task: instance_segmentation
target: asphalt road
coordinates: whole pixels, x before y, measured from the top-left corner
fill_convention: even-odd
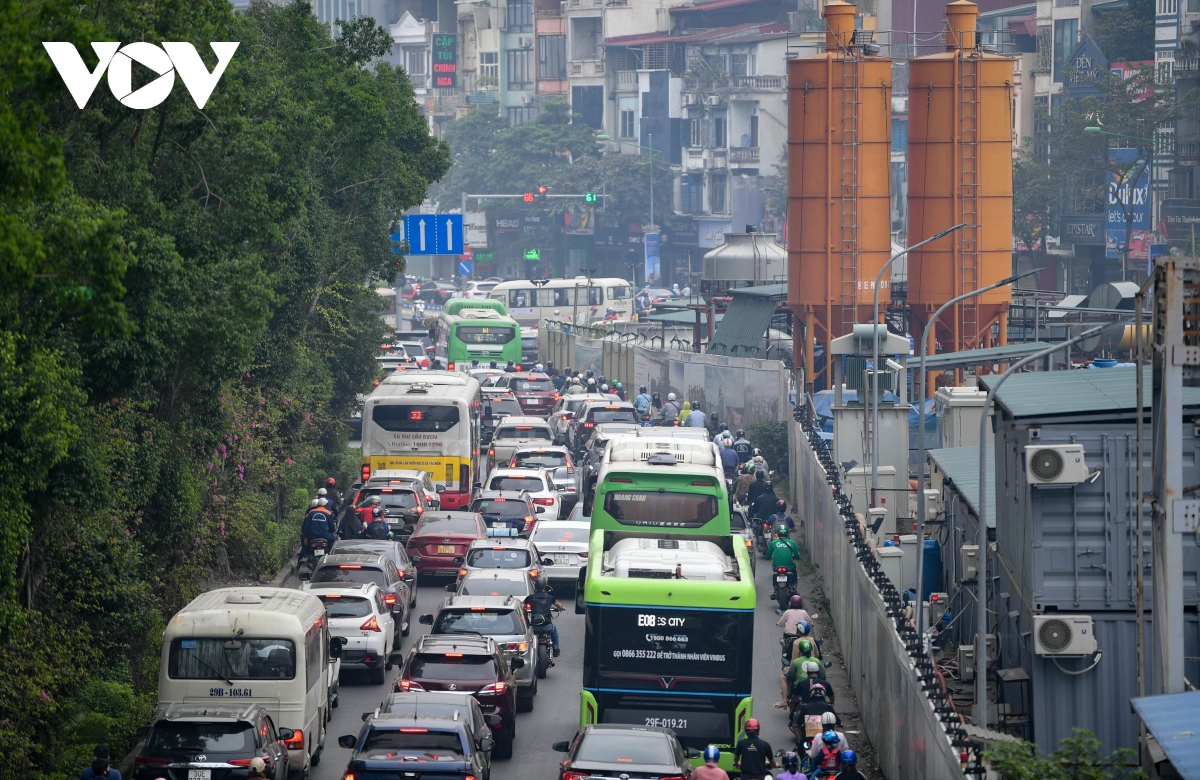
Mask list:
[[[513,759],[496,761],[493,770],[493,780],[555,780],[560,755],[551,750],[553,742],[571,739],[577,730],[582,666],[584,617],[574,614],[570,593],[559,593],[566,609],[557,619],[563,652],[546,678],[540,681],[534,712],[518,714],[517,737]],[[779,639],[782,631],[774,626],[777,618],[768,588],[769,566],[758,565],[756,579],[759,593],[754,642],[755,654],[753,689],[755,714],[762,723],[762,736],[776,749],[789,749],[794,744],[786,725],[786,711],[772,708],[772,703],[779,699]],[[337,736],[359,733],[362,712],[373,711],[389,692],[399,668],[389,671],[385,685],[370,685],[363,673],[348,671],[342,673],[340,686],[341,698],[339,707],[334,710],[322,762],[311,772],[311,780],[341,780],[350,752],[337,746]],[[415,616],[432,610],[448,595],[442,588],[443,583],[425,583],[419,588],[410,637],[404,640],[404,649],[430,629],[418,623]],[[854,735],[849,735],[851,746],[857,748]],[[293,578],[286,583],[294,588],[297,584]]]

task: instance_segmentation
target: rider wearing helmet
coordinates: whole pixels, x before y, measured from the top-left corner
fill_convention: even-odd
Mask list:
[[[719,767],[720,751],[715,745],[708,745],[703,751],[704,765],[693,769],[690,776],[690,780],[729,780],[728,774]]]
[[[849,747],[844,738],[835,731],[830,730],[824,732],[819,740],[814,740],[813,744],[809,751],[809,755],[821,774],[836,774],[841,768],[843,750],[848,751]]]
[[[673,425],[682,410],[682,406],[677,402],[675,393],[668,393],[667,400],[662,406],[661,413],[660,424],[667,426]]]
[[[653,401],[653,397],[647,390],[646,386],[639,386],[639,392],[632,402],[639,421],[645,420],[650,410]]]
[[[389,535],[389,529],[381,506],[376,505],[371,507],[370,512],[370,522],[364,527],[363,534],[365,538],[377,540],[386,540]]]
[[[749,491],[756,481],[754,475],[743,468],[741,474],[736,481],[734,492],[734,501],[743,505],[748,505],[749,501]],[[733,445],[732,439],[730,439],[730,449]]]
[[[793,695],[798,696],[801,701],[806,702],[813,698],[818,688],[822,691],[820,696],[832,706],[835,702],[835,695],[831,684],[820,676],[823,664],[810,659],[801,663],[800,668],[806,676],[803,680],[796,680],[792,690]]]
[[[773,526],[784,524],[788,527],[789,533],[795,529],[795,525],[794,521],[787,512],[787,503],[785,499],[777,499],[772,510],[772,514],[768,516],[767,522]]]
[[[721,423],[714,434],[713,439],[714,443],[720,443],[728,434],[728,425],[724,423]]]
[[[866,780],[865,776],[857,770],[857,754],[852,750],[847,749],[842,752],[841,760],[842,762],[842,770],[836,776],[837,780]]]
[[[781,759],[782,766],[784,771],[776,774],[775,780],[807,780],[807,777],[799,771],[799,767],[800,759],[798,754],[792,750],[784,753]]]
[[[750,460],[752,456],[753,447],[750,442],[745,438],[745,429],[737,429],[734,444],[734,448],[739,457],[739,461],[744,463]]]
[[[815,642],[810,638],[801,638],[789,643],[789,650],[792,654],[792,659],[781,677],[781,693],[783,700],[775,706],[781,707],[785,706],[790,692],[794,690],[807,676],[805,664],[811,661],[817,665],[817,677],[823,681],[825,677],[824,666],[816,652]]]
[[[796,543],[787,536],[787,525],[781,525],[776,528],[776,536],[768,546],[767,551],[771,558],[773,569],[786,568],[788,577],[788,585],[793,586],[797,582],[796,569],[796,562],[800,557]]]
[[[614,386],[614,392],[622,401],[626,400],[625,393],[622,382],[616,382]]]
[[[734,768],[740,770],[742,780],[761,780],[768,776],[768,770],[775,767],[772,747],[759,736],[760,724],[756,719],[752,718],[745,723],[745,737],[736,744],[734,750]]]
[[[339,515],[341,511],[343,503],[343,498],[337,489],[336,479],[332,477],[328,477],[325,483],[325,487],[327,492],[326,496],[332,504],[331,508],[335,516]]]
[[[526,598],[524,603],[535,634],[546,633],[550,635],[552,644],[553,656],[558,658],[560,654],[559,634],[553,622],[553,609],[563,610],[563,606],[552,594],[552,589],[549,581],[543,581],[539,583],[538,591]]]

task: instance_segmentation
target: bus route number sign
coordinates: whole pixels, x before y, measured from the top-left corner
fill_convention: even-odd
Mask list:
[[[457,34],[439,34],[433,36],[432,56],[433,86],[439,88],[455,88],[457,84]]]

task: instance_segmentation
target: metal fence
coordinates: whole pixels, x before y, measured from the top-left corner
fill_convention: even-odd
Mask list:
[[[793,424],[788,426],[792,454],[789,481],[806,545],[824,581],[824,588],[843,652],[851,687],[856,692],[867,735],[878,753],[878,764],[886,778],[917,778],[939,780],[965,777],[959,755],[966,750],[974,759],[983,747],[968,738],[957,715],[951,710],[930,663],[916,654],[920,647],[914,631],[903,624],[900,597],[867,550],[847,499],[841,493],[836,467],[827,451],[814,448],[817,437],[810,425]]]

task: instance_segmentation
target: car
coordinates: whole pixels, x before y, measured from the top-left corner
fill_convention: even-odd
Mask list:
[[[480,384],[481,388],[494,387],[496,382],[506,373],[503,366],[478,367],[473,366],[465,371],[466,373],[477,380]]]
[[[609,423],[598,425],[592,434],[586,450],[581,457],[577,459],[579,466],[582,500],[588,501],[590,506],[591,495],[594,491],[605,449],[609,441],[618,436],[634,435],[639,430],[639,426],[622,423]]]
[[[435,510],[440,508],[440,497],[437,489],[444,486],[434,482],[432,475],[428,471],[412,469],[387,469],[374,472],[366,484],[355,484],[352,489],[356,491],[354,503],[356,506],[361,504],[360,496],[364,493],[369,495],[377,494],[380,489],[387,487],[406,487],[419,486],[426,508]]]
[[[374,583],[381,589],[385,603],[391,610],[395,619],[393,647],[400,647],[400,637],[409,633],[409,606],[412,601],[410,584],[401,576],[393,560],[385,555],[367,552],[355,553],[337,551],[336,546],[334,552],[324,557],[313,572],[300,571],[301,590],[309,590],[315,586],[343,584],[352,587],[365,583]]]
[[[402,351],[409,358],[411,362],[423,369],[430,369],[431,364],[427,348],[422,342],[416,341],[406,341],[397,343],[392,346],[393,353]]]
[[[285,741],[294,737],[293,729],[276,728],[269,714],[261,705],[249,703],[229,704],[208,701],[200,703],[178,703],[169,705],[158,712],[154,722],[145,732],[144,743],[134,759],[133,780],[153,780],[164,777],[176,780],[204,777],[214,780],[237,780],[248,777],[250,763],[255,757],[264,759],[266,776],[275,780],[286,780],[288,773],[288,752]]]
[[[491,755],[495,747],[494,741],[482,717],[476,723],[467,704],[461,703],[446,714],[446,707],[424,706],[398,707],[401,711],[396,713],[379,710],[368,715],[358,735],[344,735],[338,738],[339,746],[352,751],[344,773],[345,778],[366,777],[417,778],[423,776],[414,770],[427,766],[435,769],[437,778],[474,778],[490,780]]]
[[[747,548],[752,572],[756,571],[756,561],[757,557],[754,553],[753,549],[755,542],[753,531],[746,508],[730,502],[730,520],[731,534],[735,540],[741,539]]]
[[[552,478],[543,468],[504,468],[494,468],[488,476],[485,490],[489,492],[496,491],[503,493],[516,491],[528,493],[536,508],[537,519],[554,520],[559,518],[561,510],[561,496]]]
[[[486,445],[491,443],[496,425],[505,417],[522,415],[523,411],[517,398],[511,391],[486,388],[481,391],[481,442]]]
[[[515,739],[516,719],[516,689],[512,666],[525,664],[523,659],[515,659],[511,666],[496,641],[488,636],[465,635],[427,635],[420,638],[409,651],[403,668],[394,684],[395,692],[424,691],[454,691],[471,694],[478,702],[485,716],[498,716],[489,720],[495,741],[494,754],[496,758],[511,758]]]
[[[574,587],[581,568],[587,565],[590,534],[590,523],[563,521],[545,521],[537,524],[530,539],[543,559],[549,559],[554,563],[545,566],[541,576],[553,584],[568,582]]]
[[[523,446],[540,446],[552,444],[554,438],[551,429],[545,420],[537,417],[521,416],[509,416],[497,423],[488,451],[489,461],[489,470],[499,463],[507,462],[515,451]]]
[[[464,282],[461,295],[466,298],[486,298],[495,286],[500,283],[500,280],[489,280],[480,281],[470,281]]]
[[[411,562],[404,547],[403,542],[391,540],[357,539],[337,540],[336,546],[338,554],[376,553],[384,555],[392,560],[401,576],[409,586],[410,600],[410,607],[416,605],[416,568]]]
[[[497,387],[505,388],[513,392],[521,406],[526,416],[543,417],[549,414],[559,397],[553,382],[547,375],[541,372],[528,371],[503,374],[496,383]]]
[[[461,562],[470,544],[474,541],[487,538],[487,528],[481,515],[473,510],[464,512],[432,512],[424,514],[407,543],[406,549],[419,574],[456,576]]]
[[[537,649],[537,639],[526,617],[523,600],[510,596],[451,596],[445,600],[435,612],[421,615],[418,621],[431,627],[430,635],[439,636],[476,635],[491,638],[503,653],[512,671],[513,683],[517,688],[517,712],[528,712],[534,710],[534,698],[539,687],[534,663]]]
[[[582,455],[596,427],[601,424],[622,423],[638,426],[637,414],[630,402],[615,401],[611,399],[590,401],[577,413],[568,428],[566,444],[572,452]]]
[[[385,485],[381,482],[373,486],[368,481],[368,486],[360,489],[355,497],[354,505],[356,509],[363,507],[372,496],[380,497],[382,511],[389,530],[396,538],[404,539],[411,535],[413,529],[427,509],[424,497],[424,489],[418,484],[411,482],[398,482],[395,486]]]
[[[565,442],[568,428],[576,413],[589,401],[601,401],[608,400],[607,395],[598,393],[580,393],[576,394],[565,394],[561,396],[552,409],[547,419],[554,433],[554,444],[561,444]]]
[[[526,569],[472,569],[460,578],[456,585],[447,585],[447,591],[452,588],[455,595],[490,596],[513,596],[523,600],[536,591],[536,584]]]
[[[487,529],[486,538],[525,537],[531,532],[540,507],[535,506],[531,497],[523,491],[489,491],[481,491],[471,502],[470,511],[479,513],[484,519]]]
[[[539,339],[537,328],[531,328],[527,327],[521,329],[522,361],[523,365],[532,365],[538,362],[539,352]]]
[[[690,758],[700,758],[700,752],[693,749],[685,750],[672,730],[660,727],[604,723],[585,725],[572,740],[554,743],[551,749],[567,754],[559,769],[559,780],[579,780],[590,777],[636,777],[642,780],[684,780],[690,776],[692,769]]]
[[[547,557],[540,554],[538,548],[528,539],[505,539],[493,538],[472,543],[458,572],[458,582],[476,570],[517,570],[527,572],[535,581],[542,577]],[[453,590],[455,586],[447,586],[446,590]]]
[[[457,288],[451,283],[440,281],[427,282],[422,283],[418,298],[432,304],[444,306],[447,301],[457,292]]]
[[[372,684],[384,684],[386,670],[391,668],[393,654],[399,655],[398,637],[392,610],[385,604],[382,591],[373,583],[365,583],[351,586],[344,583],[329,583],[309,587],[307,591],[320,598],[325,605],[330,635],[343,638],[341,662],[343,668],[367,669]]]
[[[515,451],[507,464],[508,468],[539,468],[545,470],[560,496],[562,507],[560,511],[560,518],[568,514],[582,494],[582,475],[575,465],[566,447],[557,445],[548,447],[521,448]]]

